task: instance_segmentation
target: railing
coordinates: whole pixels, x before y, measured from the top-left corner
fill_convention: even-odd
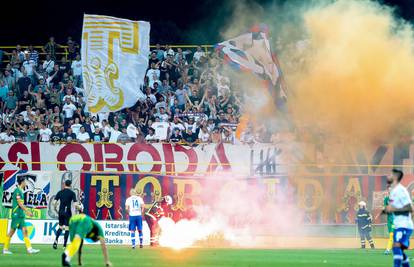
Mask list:
[[[267,172],[260,169],[267,167],[262,164],[247,162],[219,163],[199,162],[195,163],[187,162],[176,162],[154,161],[145,162],[139,161],[106,162],[86,161],[71,161],[67,162],[61,161],[53,161],[49,162],[45,161],[0,161],[0,165],[12,165],[19,169],[23,169],[25,165],[50,166],[43,168],[46,170],[56,168],[55,170],[59,170],[63,168],[69,171],[79,171],[99,173],[109,173],[113,172],[122,173],[132,173],[136,172],[141,173],[157,175],[175,175],[214,176],[229,175],[241,177],[252,176],[250,177],[261,176],[284,177],[291,175],[298,177],[320,177],[343,176],[359,176],[363,175],[382,176],[389,175],[391,168],[399,168],[404,169],[406,174],[412,174],[414,169],[414,165],[368,164],[336,164],[294,163],[292,164],[278,163],[273,164],[273,172]],[[155,165],[161,165],[160,171],[141,171],[146,167],[148,168]],[[344,170],[347,168],[366,168],[367,172],[360,171],[354,172]],[[177,170],[177,168],[193,167],[197,167],[194,171]],[[334,167],[341,168],[334,172],[328,170]],[[218,172],[215,167],[223,169]],[[230,166],[232,170],[225,170]],[[86,170],[80,167],[87,166]],[[284,171],[276,171],[281,169]]]
[[[213,48],[214,48],[214,45],[208,45],[204,44],[204,45],[170,45],[168,46],[176,50],[178,48],[193,50],[194,50],[199,46],[203,48],[205,52],[207,52]],[[6,53],[3,56],[3,62],[6,63],[10,62],[8,56],[11,55],[12,51],[16,49],[16,46],[0,46],[0,50],[2,50]],[[60,60],[60,58],[64,57],[68,60],[68,47],[66,46],[59,46],[56,53],[58,63]],[[33,46],[33,48],[39,52],[39,54],[42,58],[43,59],[46,55],[48,53],[43,52],[43,50],[42,50],[44,46]],[[157,47],[154,45],[150,45],[151,50]],[[28,46],[21,46],[23,50],[26,50]],[[161,48],[165,48],[165,46],[161,46]]]

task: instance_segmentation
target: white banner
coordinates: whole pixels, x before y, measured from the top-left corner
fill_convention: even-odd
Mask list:
[[[28,234],[32,244],[53,244],[56,236],[56,231],[59,229],[57,220],[26,220],[26,226],[28,230]],[[128,229],[129,221],[98,221],[102,227],[107,245],[131,245],[130,233]],[[150,245],[150,232],[147,224],[144,219],[143,225],[144,245]],[[18,230],[12,238],[11,243],[18,244],[24,243],[22,231]],[[64,231],[59,238],[59,244],[63,244]],[[86,239],[84,244],[99,244]],[[138,233],[136,233],[137,244],[139,244]],[[9,228],[11,222],[9,219]]]
[[[253,145],[207,144],[190,147],[177,144],[166,144],[158,143],[150,144],[128,143],[124,145],[119,143],[103,144],[69,144],[55,145],[48,143],[23,143],[3,144],[0,153],[0,170],[7,170],[16,169],[16,165],[23,169],[49,171],[81,170],[86,172],[91,171],[117,171],[147,173],[154,172],[161,174],[194,176],[195,175],[205,176],[205,175],[232,171],[232,175],[246,176],[256,172],[273,172],[283,173],[285,167],[279,166],[284,162],[294,163],[299,161],[303,156],[299,144],[271,145]]]
[[[143,21],[132,21],[108,16],[92,15],[85,14],[84,18],[82,38],[82,69],[84,88],[86,93],[88,110],[94,113],[115,111],[132,106],[140,99],[145,99],[144,95],[139,88],[143,83],[148,64],[150,23]]]

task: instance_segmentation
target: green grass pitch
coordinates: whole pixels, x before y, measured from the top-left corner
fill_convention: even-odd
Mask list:
[[[392,266],[392,256],[383,255],[383,250],[337,249],[339,250],[303,250],[239,249],[224,249],[208,248],[202,249],[194,248],[181,250],[177,251],[164,248],[153,248],[147,247],[143,249],[137,249],[133,250],[129,247],[109,246],[109,253],[111,261],[115,267],[144,267],[148,266],[167,267],[217,267],[219,266],[230,267],[316,267],[359,266],[364,267],[371,266],[375,267],[388,266]],[[56,267],[60,266],[60,256],[63,251],[62,246],[57,250],[53,250],[50,245],[33,246],[42,250],[36,255],[27,255],[23,245],[12,245],[11,248],[13,255],[0,255],[0,266],[23,266]],[[83,253],[83,266],[104,266],[103,261],[103,257],[99,246],[85,246]],[[77,266],[77,258],[72,259],[72,266]]]

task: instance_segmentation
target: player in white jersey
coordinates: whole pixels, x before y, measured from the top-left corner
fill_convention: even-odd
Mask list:
[[[395,228],[394,233],[394,242],[393,246],[394,262],[394,267],[410,267],[408,256],[404,252],[409,246],[409,240],[413,230],[413,222],[411,217],[411,213],[413,210],[411,197],[406,187],[404,187],[401,183],[403,176],[403,172],[399,170],[393,169],[392,172],[392,176],[387,178],[387,182],[391,185],[390,200],[389,205],[385,208],[384,212],[394,214],[394,224]]]
[[[135,249],[135,242],[136,244],[135,236],[135,232],[137,229],[139,234],[140,248],[143,248],[143,244],[142,221],[142,217],[144,213],[144,203],[143,199],[139,196],[137,196],[136,190],[132,189],[130,191],[130,197],[127,198],[125,204],[126,209],[129,215],[129,229],[131,233],[132,248]]]

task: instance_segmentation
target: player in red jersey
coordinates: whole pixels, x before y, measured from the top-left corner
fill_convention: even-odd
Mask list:
[[[156,246],[158,243],[158,238],[160,229],[158,223],[159,219],[163,217],[165,215],[165,211],[164,211],[166,207],[172,204],[172,200],[171,196],[167,195],[160,200],[162,201],[155,201],[152,205],[150,209],[145,213],[145,219],[149,227],[150,231],[150,242],[151,246]]]

